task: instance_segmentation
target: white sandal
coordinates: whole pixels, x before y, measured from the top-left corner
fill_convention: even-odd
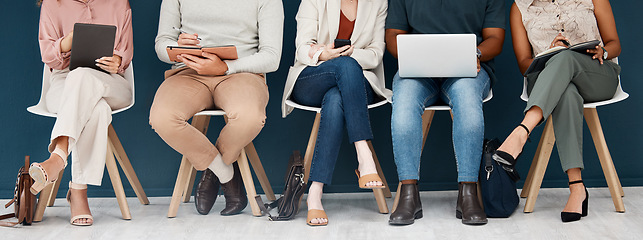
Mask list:
[[[91,226],[93,223],[93,217],[90,212],[90,214],[82,214],[74,216],[71,217],[70,222],[72,225],[79,226]],[[66,198],[71,207],[71,191],[72,189],[81,190],[87,189],[87,185],[85,184],[80,184],[72,183],[70,180],[69,185],[69,189],[67,193]],[[75,223],[75,221],[81,219],[90,219],[92,223]]]
[[[58,179],[50,179],[49,176],[40,163],[32,163],[29,169],[29,174],[34,181],[34,182],[30,189],[31,193],[35,195],[39,193],[43,189],[49,185],[54,183]],[[63,170],[67,165],[67,158],[68,156],[65,151],[57,147],[52,153],[57,155],[64,160],[64,165]]]

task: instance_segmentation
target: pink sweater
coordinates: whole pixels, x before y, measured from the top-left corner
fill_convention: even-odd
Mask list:
[[[114,53],[122,57],[122,62],[118,72],[122,74],[129,65],[133,56],[133,42],[131,20],[131,9],[127,0],[89,0],[85,2],[81,0],[44,0],[41,7],[41,13],[39,27],[39,43],[41,51],[42,61],[51,68],[60,70],[69,67],[69,59],[71,52],[61,53],[60,45],[60,41],[72,31],[75,23],[89,23],[109,25],[115,25],[117,28]]]

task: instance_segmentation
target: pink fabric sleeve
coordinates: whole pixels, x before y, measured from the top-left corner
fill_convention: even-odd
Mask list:
[[[70,52],[62,53],[60,47],[60,42],[65,36],[60,36],[56,28],[56,27],[51,19],[46,5],[42,4],[41,13],[39,24],[39,45],[40,45],[42,61],[51,68],[59,70],[63,69],[69,66],[69,62]]]
[[[120,33],[120,37],[117,41],[117,45],[115,47],[114,54],[121,56],[121,64],[118,70],[118,73],[123,74],[132,61],[133,55],[133,35],[131,19],[131,10],[128,6],[122,25],[118,27],[121,29]]]

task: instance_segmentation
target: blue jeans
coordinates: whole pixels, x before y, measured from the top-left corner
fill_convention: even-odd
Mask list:
[[[300,104],[308,106],[321,107],[321,118],[310,173],[310,180],[327,184],[331,183],[333,173],[343,135],[343,129],[346,125],[349,139],[351,143],[363,140],[373,139],[368,112],[368,104],[374,101],[374,92],[363,74],[361,66],[352,57],[342,56],[325,62],[317,66],[308,66],[299,75],[292,93],[292,100]]]
[[[453,130],[452,135],[458,173],[458,182],[477,182],[478,174],[481,159],[484,134],[484,119],[482,107],[483,100],[488,94],[490,87],[490,77],[482,68],[477,77],[473,78],[399,78],[399,73],[395,75],[393,83],[393,97],[391,126],[394,157],[400,181],[405,180],[418,180],[422,146],[422,116],[424,112],[424,108],[432,105],[441,100],[446,103],[452,108],[453,116]]]

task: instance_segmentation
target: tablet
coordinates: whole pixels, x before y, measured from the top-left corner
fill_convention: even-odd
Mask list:
[[[88,67],[110,74],[96,65],[96,59],[107,56],[108,57],[113,56],[116,31],[116,26],[110,25],[87,24],[83,23],[76,23],[74,26],[74,33],[72,41],[71,57],[69,69],[73,70],[79,67]]]
[[[176,62],[182,62],[177,59],[177,55],[182,54],[189,54],[197,56],[202,56],[202,52],[206,52],[211,53],[217,55],[220,59],[225,60],[234,60],[238,58],[237,54],[236,47],[232,45],[226,45],[228,46],[208,47],[197,47],[175,46],[167,46],[166,50],[171,61]]]

